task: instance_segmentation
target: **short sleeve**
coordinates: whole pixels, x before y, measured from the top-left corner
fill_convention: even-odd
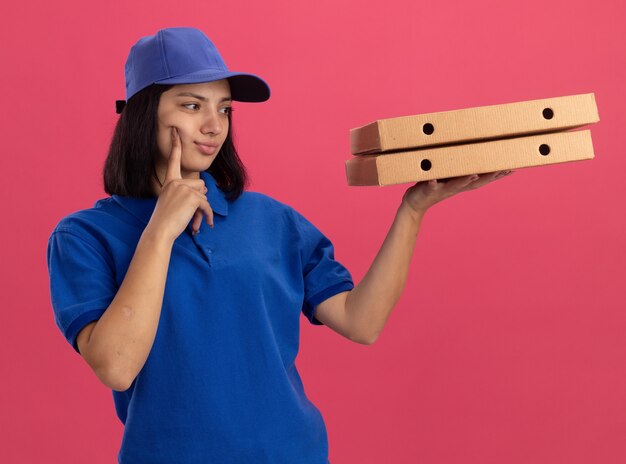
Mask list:
[[[76,352],[80,353],[76,341],[77,334],[89,323],[99,319],[106,310],[117,292],[112,264],[107,260],[104,248],[81,237],[75,233],[68,230],[55,230],[48,239],[47,260],[50,282],[50,292],[55,321],[65,338],[73,347]]]
[[[314,316],[315,306],[334,295],[354,288],[353,278],[347,268],[334,258],[334,247],[332,243],[320,230],[301,214],[292,208],[300,239],[299,243],[303,266],[304,292],[304,298],[302,312],[313,325],[324,325]]]

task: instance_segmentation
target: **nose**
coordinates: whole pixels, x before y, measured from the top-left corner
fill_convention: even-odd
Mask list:
[[[202,134],[207,134],[218,135],[222,133],[224,129],[224,123],[215,109],[209,112],[208,112],[203,119],[201,130]]]

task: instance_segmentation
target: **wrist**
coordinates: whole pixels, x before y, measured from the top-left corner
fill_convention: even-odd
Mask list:
[[[423,218],[426,212],[427,208],[420,209],[416,209],[411,206],[407,203],[403,201],[400,206],[398,210],[399,213],[409,216],[414,222],[419,223]]]
[[[141,239],[159,245],[163,246],[172,247],[175,240],[175,238],[173,238],[166,232],[161,228],[156,227],[152,224],[148,223],[144,230],[142,234]]]

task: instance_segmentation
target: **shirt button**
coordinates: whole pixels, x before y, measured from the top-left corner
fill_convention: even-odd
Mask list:
[[[213,250],[211,249],[207,249],[208,253],[211,254],[213,253]]]

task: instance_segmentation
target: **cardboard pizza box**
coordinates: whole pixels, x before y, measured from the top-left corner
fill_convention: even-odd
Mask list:
[[[351,153],[356,155],[439,146],[457,143],[464,143],[567,130],[598,122],[599,118],[594,93],[582,94],[542,99],[432,113],[383,119],[350,130],[350,145]]]
[[[392,153],[354,156],[345,162],[348,185],[355,186],[379,186],[446,178],[506,170],[593,159],[594,155],[590,130],[578,130],[510,138],[492,141],[462,144]]]

